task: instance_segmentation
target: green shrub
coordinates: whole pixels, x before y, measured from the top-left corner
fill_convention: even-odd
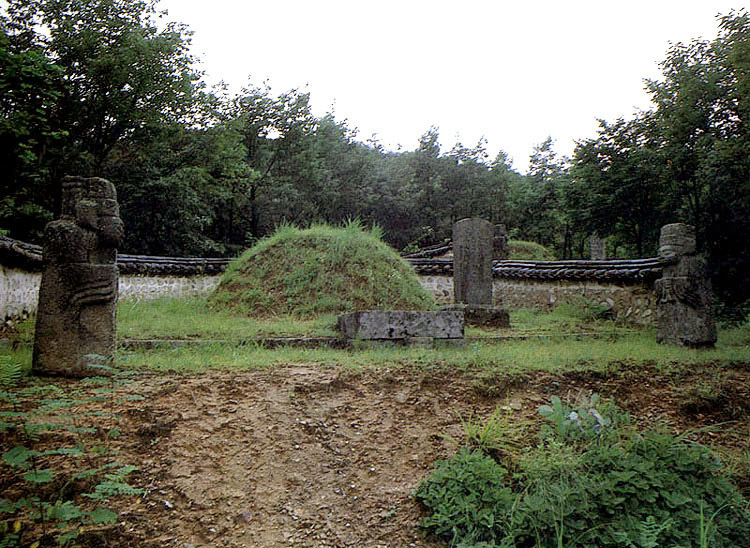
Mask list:
[[[540,244],[534,242],[518,240],[509,240],[510,254],[509,258],[513,260],[526,260],[549,261],[555,260],[556,258],[553,252]]]
[[[462,448],[452,459],[438,462],[430,478],[421,484],[415,496],[432,512],[421,524],[439,536],[449,541],[452,547],[460,543],[467,546],[480,541],[495,542],[507,536],[505,528],[509,523],[516,496],[504,483],[507,472],[490,457],[477,450]]]
[[[19,546],[49,546],[53,538],[59,546],[88,545],[80,542],[90,528],[95,528],[108,538],[110,530],[101,527],[115,524],[119,516],[111,507],[117,497],[142,495],[143,491],[128,484],[125,479],[138,468],[117,462],[110,442],[121,434],[113,408],[122,400],[115,396],[115,387],[129,383],[128,374],[120,371],[116,376],[83,379],[78,387],[64,389],[53,383],[47,384],[32,382],[25,385],[0,388],[0,471],[7,483],[14,486],[0,500],[0,548]],[[143,398],[138,394],[129,394],[123,398],[132,402]],[[95,417],[107,417],[103,422]],[[60,461],[69,461],[66,466]]]
[[[625,415],[593,398],[579,398],[574,408],[554,397],[551,405],[540,408],[541,413],[551,421],[551,427],[544,428],[539,445],[519,458],[512,477],[488,456],[463,450],[453,458],[439,463],[435,472],[419,486],[417,497],[431,513],[423,522],[424,528],[449,542],[450,546],[472,546],[481,541],[504,547],[571,547],[590,548],[613,547],[741,547],[750,537],[750,509],[738,490],[727,478],[716,455],[706,447],[662,431],[636,432],[628,428]],[[482,471],[475,473],[468,469],[473,466]]]

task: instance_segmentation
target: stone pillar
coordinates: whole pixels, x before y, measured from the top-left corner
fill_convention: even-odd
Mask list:
[[[659,246],[659,257],[671,262],[663,268],[662,278],[654,282],[657,296],[657,342],[694,347],[709,347],[714,345],[717,336],[713,308],[713,293],[707,276],[703,259],[696,254],[695,230],[692,226],[678,223],[664,226],[661,231]]]
[[[112,363],[116,344],[116,308],[118,293],[117,247],[121,245],[124,235],[114,186],[108,181],[98,178],[65,177],[62,182],[62,218],[48,223],[45,229],[43,255],[44,265],[40,289],[33,357],[33,371],[38,374],[54,374],[78,377],[102,375],[107,371],[92,366]]]
[[[448,309],[463,310],[466,324],[506,327],[510,325],[508,313],[503,308],[493,305],[492,263],[494,228],[492,224],[482,219],[471,218],[458,221],[453,227],[454,301],[454,305]]]
[[[501,224],[494,225],[493,248],[493,258],[496,260],[504,260],[508,259],[510,255],[509,238],[505,225]]]
[[[600,237],[597,232],[593,232],[589,237],[590,251],[590,256],[591,260],[606,260],[606,244],[605,239]]]
[[[470,218],[456,222],[453,229],[454,299],[455,304],[486,305],[492,305],[492,255],[494,230],[492,224],[482,219]]]

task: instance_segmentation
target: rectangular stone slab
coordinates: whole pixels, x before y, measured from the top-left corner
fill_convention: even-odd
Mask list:
[[[431,337],[435,339],[464,339],[464,320],[463,313],[451,311],[391,311],[369,310],[351,313],[343,315],[338,318],[338,328],[346,337],[351,339],[358,338],[364,340],[394,340],[409,339],[417,337]]]

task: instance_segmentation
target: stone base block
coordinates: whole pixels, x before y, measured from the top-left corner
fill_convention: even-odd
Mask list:
[[[429,337],[411,337],[402,339],[374,339],[370,340],[358,339],[345,339],[347,348],[358,350],[365,350],[375,348],[379,349],[400,347],[423,348],[425,349],[466,347],[466,338],[440,339]]]
[[[717,340],[717,331],[712,308],[708,307],[697,309],[677,302],[660,303],[657,312],[657,343],[668,344],[696,348],[710,348],[714,346]]]
[[[484,327],[497,327],[510,328],[510,321],[508,312],[503,307],[488,305],[477,305],[455,304],[443,307],[443,310],[460,312],[463,314],[465,324]]]
[[[449,311],[391,311],[369,310],[355,312],[343,315],[338,318],[338,329],[349,339],[357,339],[371,341],[394,341],[415,342],[419,344],[425,344],[426,339],[435,340],[464,340],[464,317],[461,312]]]

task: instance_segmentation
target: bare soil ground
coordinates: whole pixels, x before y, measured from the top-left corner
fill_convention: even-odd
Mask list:
[[[437,459],[449,457],[456,449],[443,435],[461,439],[460,416],[489,416],[497,406],[505,406],[519,421],[538,420],[537,408],[552,396],[592,391],[611,396],[643,425],[665,422],[678,431],[733,420],[729,433],[701,433],[703,442],[715,440],[726,448],[750,450],[750,371],[746,365],[726,368],[708,366],[677,376],[664,377],[648,370],[607,376],[578,373],[555,375],[536,373],[514,378],[458,375],[445,370],[429,371],[405,369],[353,371],[298,365],[269,370],[235,373],[216,372],[194,376],[145,374],[121,390],[146,396],[145,400],[119,404],[119,426],[124,433],[114,443],[120,461],[140,466],[129,482],[146,490],[144,497],[121,500],[119,523],[85,540],[86,546],[252,547],[436,547],[444,544],[422,536],[418,524],[422,511],[411,495]],[[719,386],[716,391],[695,391],[695,386]],[[1,487],[12,493],[15,484],[10,478]],[[527,443],[535,443],[533,428]]]

